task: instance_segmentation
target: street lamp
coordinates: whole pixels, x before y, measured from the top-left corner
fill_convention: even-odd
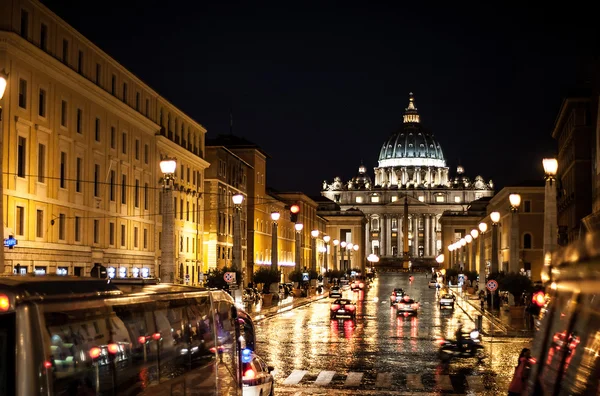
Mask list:
[[[492,246],[491,269],[491,273],[495,273],[498,272],[498,224],[500,220],[500,212],[495,211],[490,214],[490,218],[492,222]]]
[[[8,74],[4,71],[0,69],[0,101],[2,100],[8,84]],[[0,102],[0,165],[4,164],[3,163],[3,139],[4,141],[3,130],[2,104]],[[3,175],[0,175],[0,219],[4,219],[3,212]],[[4,273],[4,248],[2,248],[0,252],[0,273]],[[4,227],[3,222],[0,225],[0,239],[4,244]]]
[[[272,226],[272,238],[271,261],[271,270],[277,271],[278,267],[278,223],[277,223],[280,217],[280,212],[271,212]]]
[[[325,244],[324,265],[324,269],[326,273],[328,270],[328,260],[329,248],[329,244],[331,237],[328,235],[324,235],[323,238],[323,240]]]
[[[485,287],[486,273],[487,265],[485,259],[485,244],[483,236],[486,232],[488,227],[486,222],[481,222],[478,226],[481,237],[479,243],[479,266],[478,270],[479,274],[479,289],[483,291]]]
[[[300,271],[301,267],[301,232],[303,228],[303,224],[301,223],[296,223],[294,227],[295,227],[296,233],[296,248],[295,261],[296,261],[295,265],[295,269],[296,271]]]
[[[376,255],[372,253],[367,257],[368,262],[369,261],[371,269],[371,273],[374,273],[374,263],[379,262],[379,257]]]
[[[317,262],[317,255],[316,244],[316,240],[319,235],[319,230],[312,230],[311,233],[311,238],[312,236],[311,243],[311,254],[312,252],[311,269],[316,272]]]
[[[341,263],[340,270],[345,273],[346,269],[345,256],[345,252],[347,244],[347,242],[345,241],[341,241],[340,243],[340,247]]]
[[[478,271],[477,260],[477,244],[476,239],[477,239],[479,235],[479,231],[476,229],[472,229],[470,233],[470,234],[472,238],[471,250],[470,263],[470,268],[468,269]]]
[[[336,268],[339,269],[341,268],[337,260],[337,248],[340,242],[339,240],[335,239],[332,241],[334,246],[333,249],[333,268],[336,269]]]
[[[443,264],[445,258],[444,254],[441,254],[436,257],[436,262],[441,265]]]
[[[542,160],[545,173],[545,179],[544,220],[543,249],[544,266],[542,272],[542,280],[545,281],[549,280],[551,259],[552,252],[556,249],[557,241],[557,200],[556,177],[558,166],[558,161],[554,158],[546,158]]]
[[[466,244],[469,246],[465,246],[465,268],[466,270],[470,270],[472,265],[471,260],[471,254],[469,254],[469,250],[473,251],[472,250],[473,248],[471,244],[473,240],[472,236],[468,233],[465,237]]]
[[[519,218],[518,211],[521,201],[521,196],[518,194],[509,194],[509,200],[511,207],[511,223],[509,252],[510,256],[509,267],[509,272],[519,272],[520,267],[519,262]]]
[[[175,159],[167,157],[160,161],[160,168],[163,175],[162,221],[161,246],[161,257],[160,278],[167,283],[174,283],[175,262],[174,251],[174,231],[173,200],[172,196],[173,192],[173,185],[177,164]]]
[[[241,280],[238,281],[236,278],[236,285],[241,283],[242,287],[245,283],[245,269],[242,263],[241,222],[242,202],[243,204],[244,196],[241,194],[236,194],[232,196],[232,200],[234,205],[234,223],[233,236],[234,240],[233,247],[233,257],[232,263],[235,270],[241,270]],[[239,288],[236,292],[236,294],[239,294]]]

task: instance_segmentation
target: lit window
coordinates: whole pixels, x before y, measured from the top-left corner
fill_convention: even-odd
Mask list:
[[[455,196],[454,198],[454,202],[456,203],[460,203],[461,201],[461,197],[459,196]]]
[[[379,196],[372,196],[371,198],[371,202],[376,203],[380,202],[379,201]]]
[[[444,202],[445,200],[444,201],[444,196],[440,195],[436,196],[436,202]]]
[[[363,197],[359,196],[357,196],[355,201],[357,202],[355,203],[362,203],[363,201]]]
[[[398,199],[398,197],[396,196],[392,196],[391,198],[391,202],[396,202]]]
[[[423,196],[419,196],[418,199],[420,202],[425,202],[425,197]]]

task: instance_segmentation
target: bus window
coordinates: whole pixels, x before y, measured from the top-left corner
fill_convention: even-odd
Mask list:
[[[0,314],[0,359],[2,362],[0,365],[0,395],[15,395],[15,379],[16,375],[15,368],[15,352],[16,348],[15,341],[15,330],[16,324],[15,320],[16,313]]]
[[[225,300],[217,300],[213,302],[217,340],[219,355],[219,388],[230,389],[229,393],[233,394],[233,389],[239,381],[239,364],[238,366],[239,357],[237,347],[237,339],[239,332],[239,326],[236,321],[232,316],[232,302]]]

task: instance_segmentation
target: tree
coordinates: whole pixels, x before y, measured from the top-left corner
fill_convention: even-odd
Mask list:
[[[449,280],[457,277],[458,275],[458,270],[454,268],[448,268],[446,269],[445,278]]]
[[[522,305],[522,298],[523,293],[529,292],[533,289],[533,285],[531,281],[527,276],[514,272],[510,272],[501,277],[498,281],[500,289],[508,292],[513,295],[515,302],[516,306]]]
[[[339,270],[333,269],[332,271],[331,269],[326,272],[326,277],[330,279],[340,279],[343,274],[343,272]]]
[[[296,282],[298,283],[302,282],[302,271],[298,271],[292,271],[288,276],[289,280],[292,282]]]
[[[257,270],[254,274],[254,283],[263,283],[263,293],[267,294],[270,292],[270,288],[271,284],[279,282],[280,278],[280,272],[277,270],[273,270],[270,268],[264,268],[264,267]]]
[[[228,283],[224,280],[224,276],[226,272],[235,272],[237,282],[241,282],[241,271],[235,269],[231,267],[224,267],[222,268],[215,268],[209,270],[206,276],[206,283],[207,287],[212,288],[224,289],[228,287]]]

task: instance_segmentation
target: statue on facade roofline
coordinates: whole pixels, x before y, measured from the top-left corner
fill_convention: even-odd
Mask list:
[[[331,190],[340,191],[338,190],[343,190],[343,185],[341,179],[341,178],[336,176],[334,179],[333,183],[331,186]]]

